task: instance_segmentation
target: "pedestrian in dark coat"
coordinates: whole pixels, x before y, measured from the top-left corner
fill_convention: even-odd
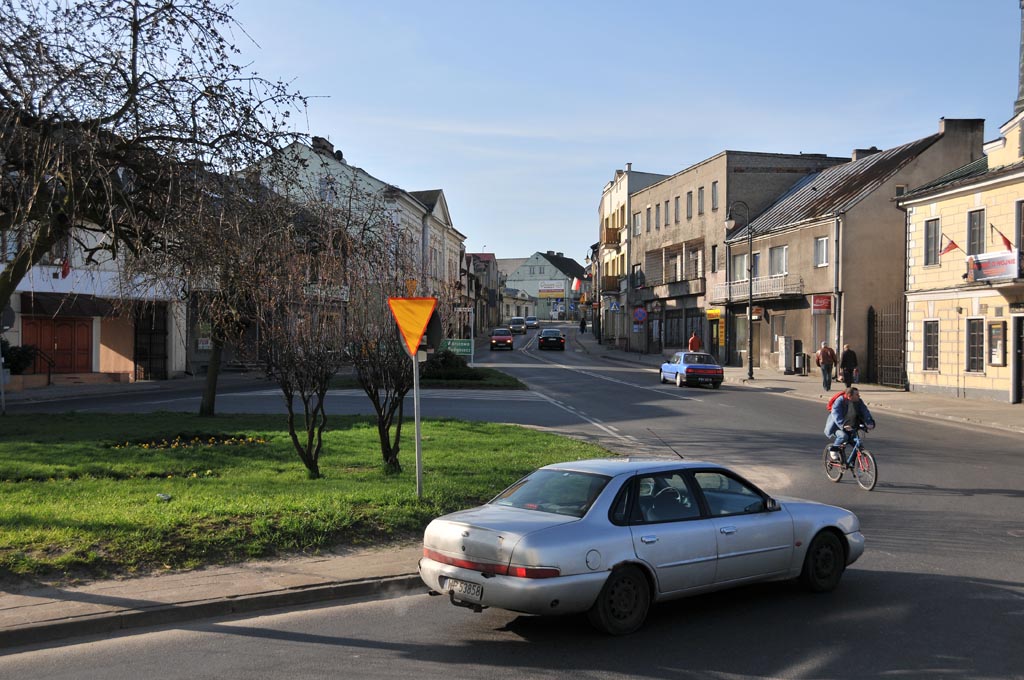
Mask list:
[[[856,380],[858,371],[859,371],[857,357],[856,353],[850,348],[849,344],[844,344],[842,353],[840,357],[839,367],[842,372],[842,378],[845,385],[848,389]]]

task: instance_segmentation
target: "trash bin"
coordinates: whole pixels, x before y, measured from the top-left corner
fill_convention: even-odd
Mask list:
[[[804,355],[801,353],[797,353],[795,356],[795,368],[796,372],[803,373],[804,359]]]

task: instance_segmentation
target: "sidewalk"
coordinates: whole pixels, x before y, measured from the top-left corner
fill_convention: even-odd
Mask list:
[[[173,624],[198,619],[347,598],[413,591],[423,588],[415,569],[422,550],[417,542],[397,545],[345,551],[318,556],[256,562],[184,572],[102,581],[74,587],[34,587],[0,591],[0,648],[147,626]],[[874,412],[887,412],[1024,433],[1024,405],[978,402],[908,392],[866,384],[859,387]],[[820,373],[788,376],[766,368],[754,369],[754,380],[748,380],[746,367],[726,367],[726,383],[818,402],[822,411],[828,396],[821,387]],[[662,355],[638,355],[598,344],[591,333],[581,334],[574,328],[566,330],[569,342],[595,359],[638,364],[654,370],[662,363]],[[172,383],[121,385],[121,391],[158,388]],[[254,380],[252,376],[230,376],[229,381]],[[103,386],[108,393],[116,386]]]

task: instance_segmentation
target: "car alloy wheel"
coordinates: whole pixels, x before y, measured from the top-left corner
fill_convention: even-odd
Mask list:
[[[682,387],[684,382],[683,378],[681,373],[677,372],[675,376],[675,383],[677,387]]]

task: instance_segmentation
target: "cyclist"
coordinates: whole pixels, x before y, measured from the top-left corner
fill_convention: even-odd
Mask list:
[[[833,402],[826,424],[824,432],[827,437],[835,437],[834,443],[830,448],[830,456],[834,462],[840,462],[839,452],[844,444],[848,441],[850,433],[861,427],[871,431],[875,426],[875,422],[867,406],[860,398],[858,388],[850,386]]]

